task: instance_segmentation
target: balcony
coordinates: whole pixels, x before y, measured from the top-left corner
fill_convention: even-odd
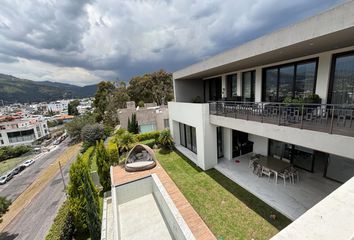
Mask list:
[[[214,102],[209,102],[210,114],[227,117],[277,125],[310,130],[353,137],[354,137],[354,126],[353,122],[354,114],[354,105],[315,104],[290,104],[270,102],[245,102],[223,101],[216,101]]]

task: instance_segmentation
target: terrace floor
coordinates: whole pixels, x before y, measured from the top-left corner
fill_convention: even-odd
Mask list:
[[[321,173],[312,173],[300,170],[300,181],[293,184],[287,183],[285,187],[282,179],[278,179],[278,183],[276,185],[273,177],[269,182],[267,176],[257,177],[248,166],[251,154],[247,154],[236,158],[232,161],[222,160],[215,166],[217,170],[259,198],[272,207],[291,219],[294,220],[304,213],[341,185],[341,184],[330,180],[323,177]],[[235,163],[236,159],[241,162]]]
[[[185,221],[191,230],[194,236],[198,240],[214,240],[216,239],[208,227],[201,218],[198,214],[193,208],[168,175],[158,162],[155,168],[149,170],[137,172],[126,172],[123,166],[117,166],[113,167],[112,172],[112,184],[116,185],[124,183],[140,178],[150,175],[154,173],[157,174],[160,180],[169,194],[169,195]]]

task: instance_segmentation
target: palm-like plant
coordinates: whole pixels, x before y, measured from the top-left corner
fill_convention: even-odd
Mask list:
[[[135,135],[131,133],[127,132],[124,132],[118,139],[118,143],[117,143],[120,153],[129,151],[134,143],[136,142]]]
[[[160,135],[158,139],[158,143],[164,147],[172,147],[174,143],[171,135],[169,130],[167,129],[162,131],[161,131]]]

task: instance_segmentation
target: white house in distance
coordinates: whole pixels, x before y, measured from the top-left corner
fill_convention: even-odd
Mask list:
[[[254,40],[173,73],[175,101],[168,104],[171,133],[179,150],[198,166],[204,170],[215,168],[248,190],[291,219],[296,219],[345,182],[354,176],[354,1],[349,1],[325,12],[293,25]],[[282,185],[282,179],[277,183],[254,175],[248,165],[252,154],[258,154],[279,160],[279,165],[293,164],[300,172],[300,181],[295,184]],[[293,98],[302,99],[307,104],[297,104],[288,101]],[[354,217],[346,220],[348,224],[354,222]],[[335,213],[335,209],[329,207],[328,211]],[[197,99],[201,99],[201,103],[193,103]]]
[[[33,142],[49,135],[49,131],[46,120],[32,118],[30,119],[18,119],[10,121],[4,122],[0,122],[0,147],[8,146],[23,145],[29,145],[33,143]]]

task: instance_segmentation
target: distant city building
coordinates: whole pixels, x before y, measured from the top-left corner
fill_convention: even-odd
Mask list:
[[[48,111],[63,113],[61,112],[67,112],[68,110],[68,105],[70,101],[71,100],[62,100],[60,101],[50,102],[47,107]]]
[[[132,119],[131,118],[134,113],[136,114],[136,118],[138,122],[139,128],[140,133],[148,132],[158,130],[162,130],[169,127],[168,109],[167,106],[158,106],[154,103],[147,103],[142,107],[136,107],[135,103],[136,102],[132,101],[127,103],[127,108],[123,109],[119,109],[118,113],[119,121],[120,119],[120,124],[122,128],[127,129],[128,125],[128,118]]]
[[[12,120],[10,117],[11,121],[0,122],[0,147],[6,146],[21,145],[29,145],[36,141],[49,135],[49,129],[48,131],[47,121],[40,118],[20,119],[16,119]]]

